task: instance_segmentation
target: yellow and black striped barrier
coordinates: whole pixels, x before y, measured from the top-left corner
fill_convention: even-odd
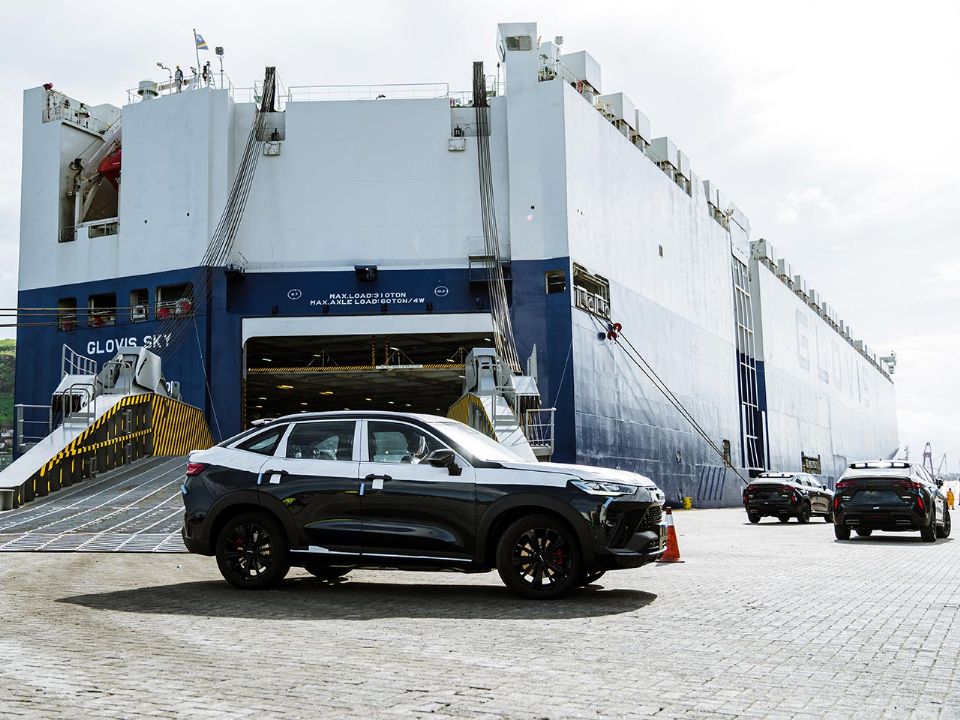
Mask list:
[[[148,456],[183,455],[193,450],[208,448],[213,445],[213,439],[201,410],[185,403],[155,394],[126,396],[101,416],[22,484],[14,489],[12,505],[15,509],[30,501],[93,476]]]

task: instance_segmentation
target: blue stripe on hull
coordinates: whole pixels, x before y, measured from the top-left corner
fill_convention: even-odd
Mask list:
[[[382,314],[379,302],[339,303],[340,297],[369,292],[404,294],[414,302],[390,303],[389,314],[488,312],[489,302],[484,287],[471,284],[467,269],[381,271],[375,283],[360,283],[352,271],[227,274],[213,270],[207,296],[194,298],[195,317],[179,321],[189,324],[175,348],[166,349],[159,320],[134,323],[121,313],[115,326],[62,332],[54,328],[20,328],[18,342],[16,403],[46,404],[59,379],[60,346],[66,344],[103,362],[115,353],[119,343],[153,347],[163,357],[165,377],[180,381],[185,401],[203,408],[215,434],[222,438],[240,431],[243,358],[240,327],[244,317],[323,316],[323,305],[331,301],[329,315]],[[650,384],[609,342],[598,340],[595,318],[571,306],[571,291],[546,294],[544,272],[565,269],[570,280],[570,258],[512,262],[512,308],[519,353],[524,364],[536,349],[540,390],[545,406],[557,406],[555,461],[594,464],[642,472],[657,481],[671,500],[690,494],[700,506],[739,504],[739,483]],[[668,328],[695,350],[687,355],[663,354],[647,346],[660,367],[677,369],[677,358],[683,357],[687,373],[673,378],[685,389],[684,401],[715,438],[737,438],[736,379],[731,344],[620,287],[615,308],[619,317],[637,326],[625,328],[634,342],[642,345]],[[127,305],[130,291],[147,287],[152,301],[157,286],[196,281],[197,268],[19,293],[20,307],[56,307],[59,298],[75,297],[82,308],[90,294],[116,292],[118,305]],[[726,364],[715,359],[723,355],[731,360]],[[723,408],[726,396],[734,398]]]

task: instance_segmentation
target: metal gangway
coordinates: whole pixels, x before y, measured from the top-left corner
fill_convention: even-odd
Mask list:
[[[526,459],[549,460],[554,452],[555,408],[543,408],[535,377],[515,374],[493,348],[474,348],[465,359],[463,396],[450,408],[449,416],[491,437]]]

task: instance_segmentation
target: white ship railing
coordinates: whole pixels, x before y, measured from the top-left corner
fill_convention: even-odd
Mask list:
[[[229,76],[225,73],[214,71],[212,84],[206,85],[201,77],[185,73],[180,92],[185,92],[207,88],[228,90],[230,97],[234,98],[236,102],[252,102],[254,92],[252,88],[235,88]],[[153,86],[159,96],[177,94],[176,82],[171,78],[166,81],[158,82]],[[144,101],[139,87],[127,89],[127,103],[131,104]]]
[[[98,371],[97,361],[91,358],[81,355],[65,344],[62,346],[61,369],[61,377],[66,377],[69,375],[96,375]]]
[[[42,116],[42,122],[66,121],[76,126],[98,134],[106,132],[111,124],[92,116],[85,104],[58,91],[49,90]]]
[[[13,454],[17,457],[35,444],[49,435],[52,430],[53,420],[53,414],[51,405],[40,405],[18,404],[14,408],[14,425]]]
[[[437,99],[450,97],[449,85],[445,83],[421,83],[417,84],[355,85],[301,86],[295,86],[288,88],[286,96],[287,102],[320,101],[338,101],[412,99]]]

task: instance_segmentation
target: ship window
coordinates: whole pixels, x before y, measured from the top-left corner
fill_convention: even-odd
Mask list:
[[[141,322],[148,319],[148,312],[149,294],[146,288],[132,290],[130,293],[130,318],[132,322]]]
[[[609,318],[610,312],[610,292],[609,281],[601,276],[589,273],[586,269],[575,263],[574,268],[574,299],[576,307],[604,318]]]
[[[77,315],[77,301],[75,297],[58,299],[58,329],[66,331],[71,331],[76,329]]]
[[[158,287],[156,291],[156,306],[155,311],[156,319],[163,320],[173,317],[186,317],[192,315],[193,309],[193,289],[191,283],[185,283],[170,286]]]
[[[88,303],[88,325],[91,327],[102,327],[115,325],[116,319],[116,293],[105,293],[103,294],[89,296]]]
[[[552,270],[545,272],[545,277],[546,293],[550,294],[557,293],[562,293],[566,291],[566,272],[563,270]]]
[[[505,39],[507,50],[514,51],[528,51],[532,49],[532,40],[530,36],[510,36]]]

